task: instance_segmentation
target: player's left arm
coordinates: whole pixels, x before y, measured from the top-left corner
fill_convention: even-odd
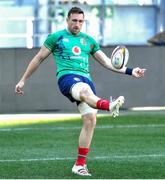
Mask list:
[[[119,73],[131,75],[134,77],[138,78],[143,77],[146,70],[147,69],[142,69],[138,67],[134,68],[129,68],[125,66],[123,68],[119,69],[114,68],[111,62],[111,59],[101,50],[97,50],[99,51],[96,51],[93,55],[96,60],[104,67],[112,71]]]

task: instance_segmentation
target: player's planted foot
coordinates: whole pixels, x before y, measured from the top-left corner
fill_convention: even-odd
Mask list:
[[[82,166],[80,165],[74,165],[72,169],[72,172],[75,174],[82,176],[90,176],[92,175],[88,172],[87,165]]]
[[[110,111],[113,117],[119,116],[119,109],[123,104],[125,100],[123,96],[119,96],[117,99],[111,102],[110,103]]]

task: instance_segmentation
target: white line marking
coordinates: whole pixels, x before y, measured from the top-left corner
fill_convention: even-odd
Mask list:
[[[68,157],[64,158],[60,158],[56,157],[57,158],[42,158],[28,159],[10,159],[0,160],[0,163],[7,162],[26,162],[41,161],[49,161],[64,160],[73,160],[76,158],[66,158]]]
[[[79,114],[58,114],[54,113],[56,114],[0,114],[0,120],[3,122],[7,122],[21,120],[33,120],[37,119],[35,120],[42,119],[40,120],[47,119],[45,120],[50,119],[54,120],[57,119],[72,118],[78,118],[82,116]]]
[[[119,159],[135,159],[152,158],[160,158],[165,157],[165,154],[145,154],[143,155],[122,155],[102,156],[90,157],[87,159],[94,160],[102,160]],[[75,158],[73,157],[56,157],[52,158],[42,158],[26,159],[2,159],[1,158],[0,163],[11,162],[26,162],[43,161],[60,161],[71,160],[75,160]]]
[[[149,124],[143,125],[139,124],[136,124],[132,125],[106,125],[95,127],[99,129],[99,128],[101,129],[105,129],[108,128],[106,129],[113,128],[150,128],[161,127],[165,127],[165,124]]]
[[[51,131],[60,130],[74,130],[81,129],[81,127],[79,126],[76,126],[72,127],[55,127],[49,128],[51,127],[46,128],[42,127],[44,128],[35,128],[31,127],[27,128],[0,128],[0,132],[18,131],[29,131],[33,130],[37,131],[44,130],[53,130]],[[145,125],[102,125],[104,126],[100,125],[96,126],[96,129],[106,129],[121,128],[161,128],[165,127],[165,124],[147,124]]]

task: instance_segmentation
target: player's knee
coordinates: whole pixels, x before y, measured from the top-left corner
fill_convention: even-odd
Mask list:
[[[91,94],[91,93],[89,89],[89,87],[84,87],[80,92],[80,98],[82,101],[86,101],[89,97]]]
[[[82,82],[78,82],[80,83],[77,83],[73,86],[71,91],[72,97],[73,97],[77,100],[80,101],[84,101],[91,95],[89,94],[93,94],[93,92],[88,84]]]

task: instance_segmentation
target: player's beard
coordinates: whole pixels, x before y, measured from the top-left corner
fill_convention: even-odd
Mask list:
[[[73,27],[72,32],[72,34],[76,35],[77,34],[80,32],[80,28],[77,27]]]

